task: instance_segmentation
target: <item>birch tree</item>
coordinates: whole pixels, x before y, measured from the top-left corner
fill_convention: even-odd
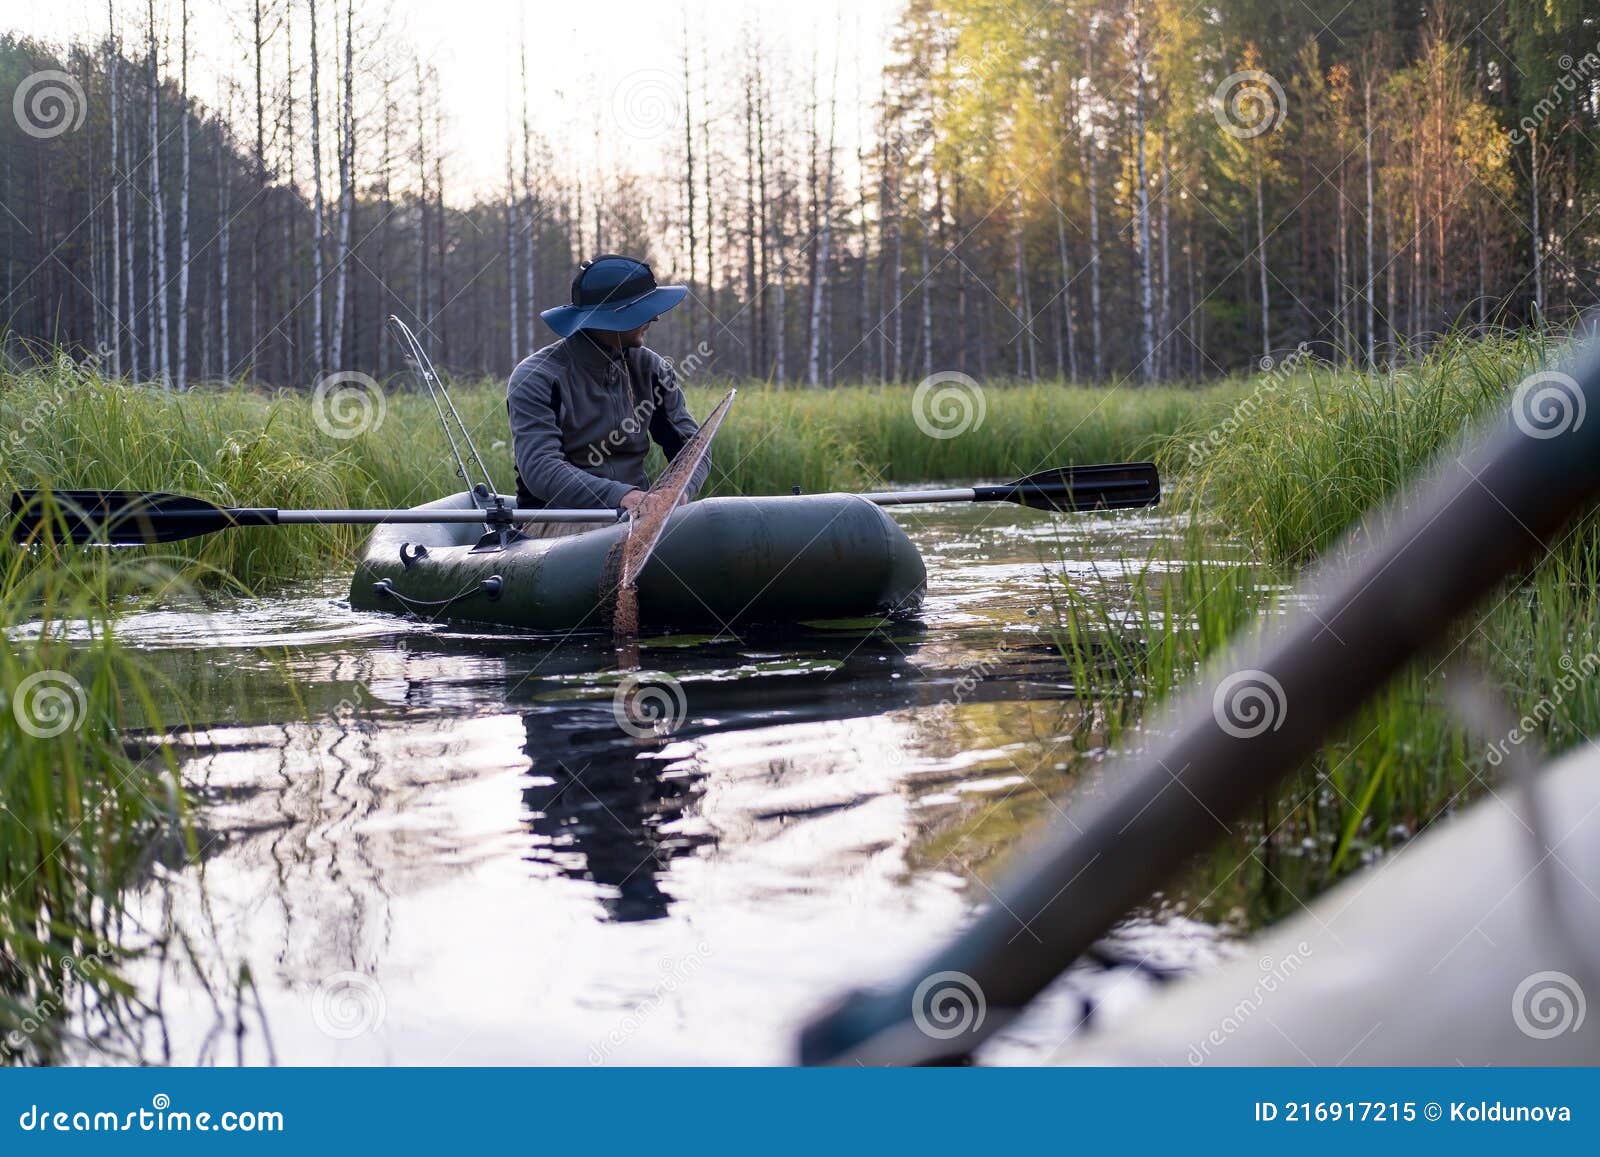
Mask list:
[[[120,69],[121,47],[116,32],[114,0],[108,0],[107,76],[108,82],[111,185],[110,205],[112,221],[110,245],[112,272],[110,280],[112,327],[110,342],[112,374],[119,379],[122,375],[121,345],[122,341],[122,218],[121,214],[122,188],[122,160],[120,139]]]
[[[171,387],[168,297],[168,266],[166,248],[166,219],[160,167],[161,144],[159,74],[159,58],[154,0],[148,0],[149,136],[149,178],[150,214],[153,225],[151,244],[153,256],[153,295],[157,328],[155,366],[164,387]]]
[[[181,123],[181,164],[179,226],[179,266],[178,279],[176,388],[181,391],[187,386],[189,298],[191,248],[190,241],[191,148],[188,82],[189,47],[189,21],[188,0],[182,0],[181,8],[180,57],[180,94],[179,115]]]
[[[345,332],[348,324],[347,303],[349,285],[351,234],[355,195],[355,173],[356,128],[354,105],[354,52],[353,48],[354,0],[347,0],[344,21],[345,30],[342,78],[342,103],[340,108],[338,140],[340,193],[335,273],[336,284],[331,341],[331,365],[336,369],[344,367]]]
[[[311,291],[313,323],[313,364],[315,373],[319,379],[327,370],[324,318],[324,231],[325,213],[322,171],[319,55],[317,35],[317,0],[307,0],[309,15],[311,154],[313,185],[312,287]]]

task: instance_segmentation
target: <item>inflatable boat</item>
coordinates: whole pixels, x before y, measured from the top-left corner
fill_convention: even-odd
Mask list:
[[[638,579],[640,621],[643,629],[771,624],[911,614],[919,608],[927,584],[923,559],[902,530],[878,505],[858,495],[823,494],[798,496],[708,498],[675,510]],[[350,603],[356,609],[414,614],[435,620],[489,624],[541,631],[603,630],[609,626],[607,583],[602,579],[608,554],[627,533],[627,523],[613,521],[556,537],[488,533],[484,523],[442,522],[383,523],[374,530],[352,580]],[[473,509],[473,495],[466,491],[421,507],[417,511]]]

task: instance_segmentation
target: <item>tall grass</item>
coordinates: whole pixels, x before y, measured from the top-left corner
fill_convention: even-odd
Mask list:
[[[0,376],[0,487],[99,487],[178,491],[225,504],[289,507],[410,506],[462,489],[430,399],[396,384],[367,423],[346,425],[303,393],[265,393],[244,388],[196,390],[182,395],[102,378],[63,357],[46,366]],[[1065,462],[1083,463],[1150,456],[1176,431],[1227,411],[1237,389],[1070,388],[1058,385],[992,387],[984,391],[982,422],[956,437],[933,438],[919,426],[911,386],[779,390],[759,385],[745,389],[716,443],[709,494],[758,494],[855,489],[887,482],[1002,477]],[[343,566],[362,535],[351,528],[229,531],[168,549],[195,563],[194,575],[209,583],[225,576],[247,585],[328,573]],[[510,489],[513,472],[502,385],[466,382],[453,393],[499,487]],[[710,386],[689,389],[691,408],[704,415],[723,391]]]
[[[1457,339],[1441,343],[1421,359],[1390,372],[1363,374],[1312,362],[1282,380],[1265,375],[1248,394],[1248,418],[1227,424],[1229,433],[1202,457],[1191,481],[1209,517],[1226,523],[1230,533],[1243,536],[1265,559],[1299,565],[1323,550],[1367,511],[1378,509],[1386,498],[1421,478],[1428,463],[1476,420],[1505,403],[1508,392],[1550,352],[1549,340],[1531,332],[1474,340]],[[1182,465],[1184,447],[1200,442],[1201,427],[1168,448],[1169,455]]]
[[[1237,635],[1283,613],[1282,595],[1298,578],[1300,565],[1331,545],[1368,512],[1423,477],[1430,461],[1506,395],[1549,351],[1536,337],[1448,343],[1426,359],[1394,373],[1363,375],[1313,365],[1283,381],[1263,380],[1222,440],[1193,429],[1165,449],[1168,461],[1200,461],[1185,483],[1190,520],[1130,580],[1075,577],[1057,595],[1057,637],[1080,691],[1098,707],[1089,714],[1115,747],[1135,745],[1148,708],[1194,683],[1205,661]],[[1376,695],[1353,723],[1328,741],[1228,844],[1195,865],[1180,890],[1209,915],[1272,919],[1485,791],[1497,776],[1496,738],[1470,735],[1446,698],[1462,667],[1489,682],[1513,717],[1535,721],[1525,750],[1560,750],[1600,730],[1600,684],[1573,675],[1600,665],[1600,624],[1593,602],[1600,576],[1598,522],[1590,518],[1529,576],[1513,581],[1460,627],[1448,651],[1454,671],[1423,660]]]
[[[189,829],[175,758],[166,744],[139,737],[160,736],[173,717],[172,697],[136,655],[119,644],[106,610],[155,589],[170,593],[171,572],[150,562],[67,562],[47,567],[26,565],[15,551],[0,572],[0,610],[8,629],[0,644],[0,1063],[58,1061],[73,1023],[110,1042],[137,1001],[119,973],[126,940],[125,890],[163,850],[188,851]]]

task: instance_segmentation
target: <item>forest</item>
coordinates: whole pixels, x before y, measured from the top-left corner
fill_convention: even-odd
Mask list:
[[[1192,381],[1225,376],[1289,348],[1358,367],[1391,363],[1451,334],[1565,320],[1590,305],[1600,256],[1590,219],[1600,201],[1600,11],[1580,0],[1360,0],[1344,5],[1228,0],[1197,7],[1174,0],[909,0],[898,13],[881,70],[864,79],[745,20],[736,55],[707,50],[703,14],[684,9],[680,42],[656,46],[612,96],[598,132],[666,134],[673,154],[607,173],[567,157],[527,97],[528,44],[521,48],[521,107],[483,112],[507,123],[501,187],[457,186],[452,128],[427,51],[392,34],[373,7],[348,0],[229,0],[240,36],[224,83],[196,92],[191,71],[191,1],[107,6],[99,40],[66,44],[0,38],[0,221],[0,332],[14,361],[66,349],[108,373],[180,388],[223,379],[299,388],[334,370],[396,371],[382,322],[394,312],[421,332],[438,363],[459,374],[498,377],[548,339],[536,311],[564,301],[576,261],[604,250],[641,254],[693,296],[651,339],[695,371],[795,385],[917,380],[941,371],[1028,381]]]

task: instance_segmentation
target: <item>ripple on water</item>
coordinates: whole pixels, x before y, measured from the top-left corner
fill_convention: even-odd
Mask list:
[[[663,734],[640,737],[617,726],[615,654],[603,637],[554,638],[425,624],[347,609],[338,583],[296,595],[130,615],[118,630],[156,665],[226,693],[211,697],[182,770],[199,799],[205,904],[195,868],[135,896],[135,917],[158,929],[167,896],[195,952],[152,955],[135,968],[149,992],[161,972],[159,1013],[174,1062],[215,1060],[216,994],[248,963],[257,991],[245,1020],[244,1059],[302,1063],[787,1061],[798,1023],[841,989],[891,976],[961,924],[985,891],[975,883],[1076,774],[1069,678],[1047,635],[1051,567],[1064,575],[1124,573],[1173,523],[1131,514],[1078,520],[1069,538],[1045,515],[997,508],[921,515],[906,523],[929,564],[930,598],[919,622],[644,640],[642,666],[681,687],[683,707]],[[1080,965],[992,1047],[994,1060],[1042,1060],[1082,1021],[1085,1003],[1108,1010],[1149,980],[1150,969],[1110,958]],[[372,1032],[334,1039],[311,1016],[319,984],[352,970],[373,978],[387,1012]],[[1222,950],[1214,930],[1162,919],[1123,930],[1140,959],[1189,968]],[[145,1055],[163,1060],[155,1033]]]

